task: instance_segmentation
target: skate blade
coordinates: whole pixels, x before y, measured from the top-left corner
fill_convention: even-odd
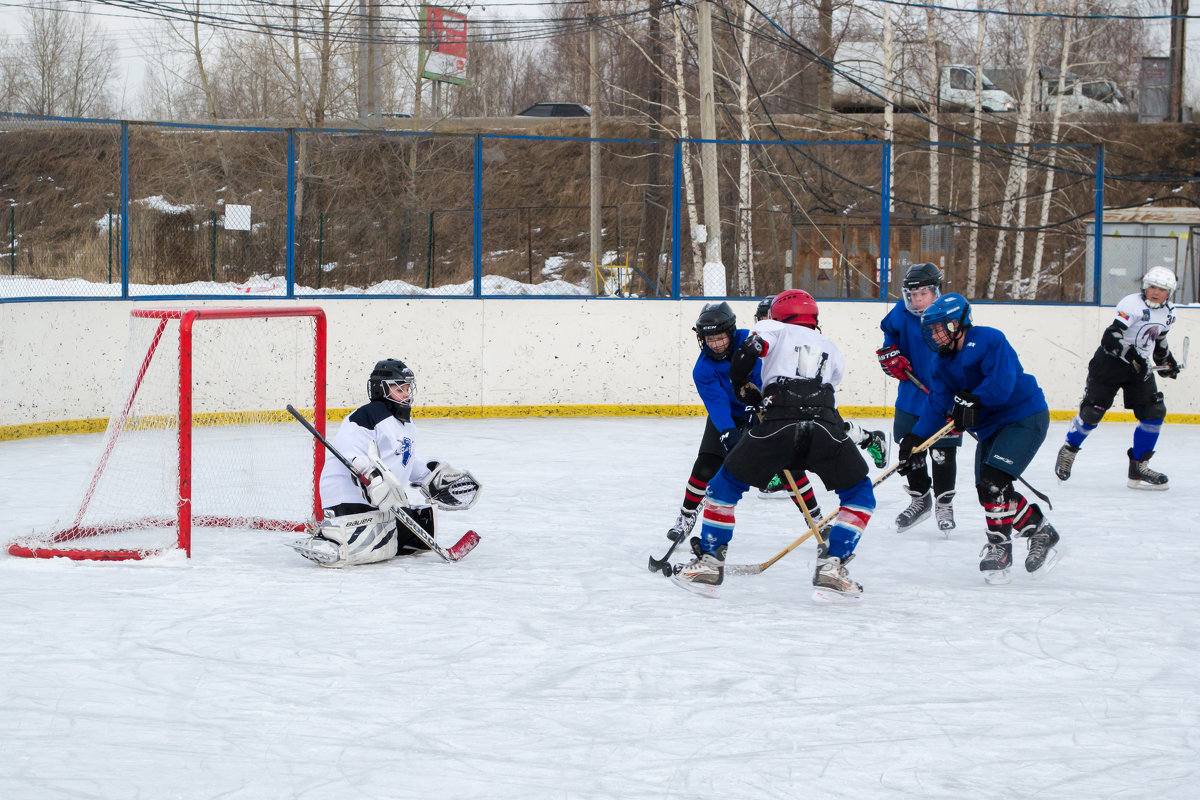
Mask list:
[[[1129,479],[1127,483],[1128,488],[1145,491],[1165,491],[1169,489],[1169,484],[1152,484],[1136,479]]]
[[[898,521],[896,524],[896,529],[897,533],[904,533],[914,528],[923,522],[927,520],[932,516],[932,511],[916,519],[910,524],[906,526],[901,526]]]
[[[1048,574],[1061,559],[1067,550],[1063,547],[1057,546],[1048,549],[1047,556],[1041,567],[1036,570],[1029,573],[1032,579],[1040,581]]]
[[[760,491],[757,496],[761,499],[780,500],[792,500],[791,496],[789,492],[785,491],[774,492],[768,493]]]
[[[812,601],[823,604],[854,604],[862,601],[862,593],[852,594],[846,594],[830,589],[817,587],[812,592]]]
[[[719,585],[703,584],[697,584],[680,579],[677,575],[672,575],[670,579],[675,584],[689,592],[702,597],[719,598]]]
[[[1001,570],[983,571],[982,573],[985,580],[989,585],[1008,585],[1011,581],[1011,577],[1010,568],[1006,568]]]

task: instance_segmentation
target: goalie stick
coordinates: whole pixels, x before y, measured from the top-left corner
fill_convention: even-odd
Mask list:
[[[834,511],[813,525],[799,537],[766,561],[756,564],[728,564],[724,567],[726,575],[751,575],[760,574],[789,553],[810,537],[832,524],[839,512]],[[953,430],[953,423],[949,423],[912,450],[913,454],[923,452]],[[872,488],[876,487],[898,470],[903,462],[899,462],[879,475],[872,483]]]
[[[398,521],[433,552],[446,562],[457,562],[471,552],[480,541],[480,537],[474,530],[469,530],[455,544],[448,548],[443,547],[418,523],[405,511],[392,508],[391,512]],[[369,482],[353,465],[289,403],[285,409],[298,421],[365,486]]]

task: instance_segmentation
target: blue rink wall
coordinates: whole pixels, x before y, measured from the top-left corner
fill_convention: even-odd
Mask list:
[[[419,299],[270,301],[324,307],[328,321],[328,409],[333,420],[364,401],[365,377],[378,358],[402,358],[417,372],[420,416],[659,416],[704,414],[690,376],[698,348],[691,328],[705,300],[631,301],[616,299]],[[123,358],[131,308],[223,306],[230,302],[138,303],[117,301],[109,303],[0,303],[0,439],[104,429]],[[1055,419],[1072,417],[1081,394],[1088,361],[1113,313],[1109,307],[973,303],[974,323],[1003,329],[1044,390]],[[878,301],[820,301],[822,331],[840,346],[847,359],[847,376],[837,396],[847,416],[889,416],[897,385],[877,365],[875,351],[882,341],[878,324],[891,305]],[[1168,422],[1200,422],[1200,377],[1190,368],[1176,381],[1159,381],[1169,409]],[[1184,336],[1200,334],[1200,308],[1182,308],[1169,340],[1178,352]],[[741,327],[752,326],[756,300],[731,300]],[[1118,402],[1111,419],[1132,420]]]

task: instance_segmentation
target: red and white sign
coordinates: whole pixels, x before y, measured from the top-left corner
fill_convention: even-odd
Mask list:
[[[422,67],[421,73],[424,78],[460,84],[466,84],[467,54],[466,46],[467,24],[467,15],[433,5],[424,5],[422,9],[422,44],[420,52]]]

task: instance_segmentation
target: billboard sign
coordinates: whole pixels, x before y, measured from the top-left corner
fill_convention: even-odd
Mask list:
[[[431,80],[462,84],[466,83],[467,54],[466,49],[467,15],[433,5],[422,5],[422,42],[419,56],[422,77]]]

